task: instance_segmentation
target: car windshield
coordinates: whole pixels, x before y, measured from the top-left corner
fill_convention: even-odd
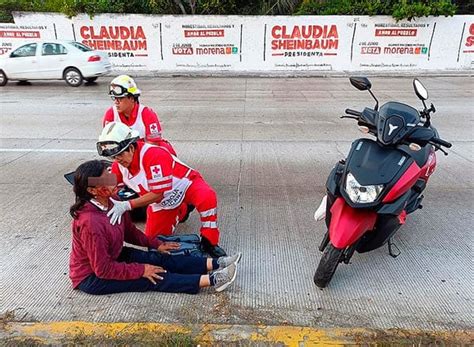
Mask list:
[[[72,41],[74,42],[70,42],[71,45],[75,47],[84,52],[87,52],[92,51],[90,48],[78,42]]]

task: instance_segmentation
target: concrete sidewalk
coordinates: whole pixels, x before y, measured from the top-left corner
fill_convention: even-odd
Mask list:
[[[68,209],[73,200],[71,188],[62,176],[86,160],[96,158],[95,142],[100,130],[100,118],[109,104],[106,81],[99,79],[99,84],[68,89],[62,82],[37,82],[29,86],[8,85],[0,90],[0,150],[0,236],[2,240],[0,255],[0,314],[6,317],[2,332],[25,332],[23,323],[47,324],[55,322],[128,323],[144,322],[188,326],[230,326],[239,331],[241,326],[273,326],[306,327],[316,331],[330,329],[402,330],[461,334],[472,331],[472,252],[473,168],[473,102],[472,79],[465,77],[422,78],[438,111],[432,119],[442,137],[454,143],[449,156],[438,155],[438,166],[426,191],[423,209],[411,215],[394,240],[403,254],[392,260],[385,247],[367,254],[356,254],[349,265],[341,265],[329,287],[321,291],[313,283],[313,275],[321,256],[317,248],[325,231],[323,224],[315,222],[312,216],[324,192],[325,179],[333,165],[349,151],[351,141],[361,135],[352,121],[338,119],[346,107],[357,109],[374,104],[369,95],[354,89],[345,78],[262,79],[244,78],[158,78],[136,79],[143,92],[142,102],[157,110],[163,124],[165,136],[174,144],[181,159],[200,171],[219,195],[219,220],[223,245],[228,252],[242,251],[244,255],[235,284],[220,295],[206,289],[196,296],[159,293],[131,293],[96,297],[72,290],[68,277],[68,260],[70,248],[70,220]],[[382,103],[392,99],[421,107],[413,92],[410,78],[372,78],[373,90]],[[179,233],[197,232],[200,222],[194,213],[187,223],[179,226]]]

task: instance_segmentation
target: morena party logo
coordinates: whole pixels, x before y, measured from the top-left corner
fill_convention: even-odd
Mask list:
[[[174,44],[172,48],[172,54],[175,55],[191,55],[194,53],[193,48],[191,44]]]

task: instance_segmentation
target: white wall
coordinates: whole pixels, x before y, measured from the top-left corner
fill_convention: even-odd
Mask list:
[[[474,65],[474,16],[434,17],[421,18],[414,21],[396,21],[390,17],[346,16],[172,16],[104,14],[91,18],[85,14],[69,19],[62,15],[50,13],[14,13],[15,23],[21,27],[44,27],[42,37],[55,37],[80,41],[94,48],[108,52],[115,71],[201,72],[281,72],[286,74],[298,71],[409,71],[413,70],[448,71],[471,71]],[[1,35],[0,23],[0,50],[5,40]]]
[[[21,43],[29,40],[44,39],[50,39],[55,37],[54,34],[53,28],[47,25],[19,25],[8,23],[4,24],[0,23],[0,57],[9,54],[13,47],[17,46]]]

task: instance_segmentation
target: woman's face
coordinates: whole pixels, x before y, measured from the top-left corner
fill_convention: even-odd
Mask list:
[[[130,145],[126,150],[119,154],[113,157],[113,159],[117,161],[118,163],[124,167],[128,168],[132,162],[133,159],[134,149],[133,145]]]
[[[90,188],[92,195],[96,197],[105,198],[109,198],[115,194],[117,183],[117,179],[115,175],[109,172],[109,169],[105,169],[100,177],[88,177],[88,184]]]

